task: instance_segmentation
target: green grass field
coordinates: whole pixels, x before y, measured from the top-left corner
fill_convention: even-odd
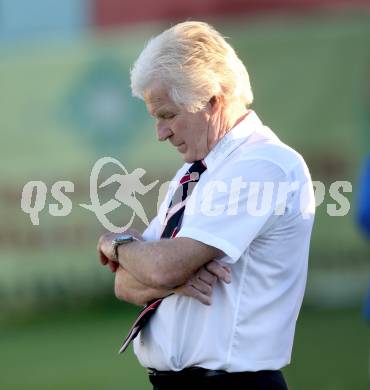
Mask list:
[[[0,388],[5,390],[26,389],[30,390],[89,389],[126,389],[133,390],[150,389],[144,369],[138,365],[131,351],[119,357],[116,352],[135,312],[123,305],[116,305],[92,311],[46,314],[25,322],[19,321],[15,324],[3,324],[0,336],[0,357],[1,365]],[[292,364],[284,370],[288,382],[291,390],[368,390],[367,373],[369,338],[368,327],[362,320],[358,310],[336,311],[319,311],[307,308],[302,311],[298,324]]]

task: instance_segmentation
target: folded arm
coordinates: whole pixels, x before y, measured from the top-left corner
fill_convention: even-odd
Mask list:
[[[115,274],[115,283],[114,288],[116,297],[121,300],[140,306],[141,306],[155,299],[163,298],[173,293],[173,290],[167,289],[154,288],[147,286],[140,282],[126,270],[123,267],[119,266]]]
[[[192,297],[205,304],[211,304],[211,300],[213,287],[217,280],[230,283],[230,268],[221,264],[214,259],[221,256],[222,252],[197,241],[184,238],[179,239],[163,240],[152,242],[136,242],[124,245],[119,248],[119,255],[120,267],[114,258],[112,251],[112,244],[115,234],[111,233],[106,233],[98,241],[98,250],[102,264],[107,265],[116,273],[115,282],[115,293],[118,298],[137,305],[142,305],[154,299],[165,297],[173,293]],[[130,268],[127,267],[121,252],[123,247],[131,247],[132,253],[130,257]],[[131,230],[129,233],[142,240],[139,233]],[[136,251],[138,244],[151,244],[142,246]],[[162,249],[164,244],[164,252],[160,256]],[[132,264],[136,260],[136,264]]]
[[[173,293],[194,298],[204,304],[209,305],[212,303],[212,297],[213,287],[218,280],[228,283],[231,281],[229,268],[220,264],[216,261],[211,261],[199,270],[184,284],[174,289],[158,288],[154,288],[147,286],[140,282],[126,270],[123,267],[119,266],[116,272],[115,279],[115,294],[118,299],[137,305],[143,305],[155,299],[163,298]]]
[[[188,281],[195,272],[212,260],[223,257],[223,253],[218,249],[191,238],[180,237],[171,239],[163,239],[156,241],[135,241],[118,247],[118,263],[138,280],[145,285],[155,288],[160,288],[171,289],[181,285]],[[102,259],[102,256],[108,260],[116,260],[113,251],[112,242],[115,236],[112,232],[102,235],[97,246]]]

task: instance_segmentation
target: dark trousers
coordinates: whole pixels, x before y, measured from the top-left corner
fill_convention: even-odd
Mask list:
[[[197,370],[186,369],[179,372],[156,372],[148,376],[153,386],[153,390],[203,390],[210,389],[215,390],[220,389],[225,390],[287,390],[288,388],[281,371],[269,371],[269,370],[254,372],[245,372],[231,373],[216,371],[218,372],[201,369],[197,373]]]

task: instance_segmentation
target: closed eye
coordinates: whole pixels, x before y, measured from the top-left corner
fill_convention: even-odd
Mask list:
[[[174,118],[176,114],[172,113],[159,113],[158,115],[157,113],[157,118],[160,119],[170,119]]]

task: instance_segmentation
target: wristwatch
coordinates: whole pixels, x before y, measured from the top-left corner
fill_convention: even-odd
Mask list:
[[[118,247],[121,245],[129,243],[134,241],[138,241],[136,238],[129,234],[118,234],[112,242],[114,258],[114,260],[118,262]]]

